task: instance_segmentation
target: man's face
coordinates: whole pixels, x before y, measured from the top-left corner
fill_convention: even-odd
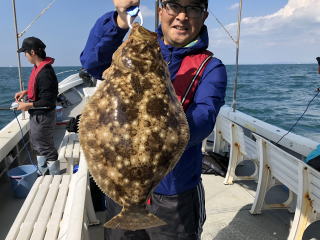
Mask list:
[[[195,39],[198,35],[208,15],[207,11],[203,11],[199,14],[194,14],[200,9],[204,9],[204,5],[200,4],[198,0],[185,0],[167,1],[170,2],[166,5],[166,1],[163,0],[164,6],[159,9],[159,17],[161,24],[164,37],[164,43],[176,47],[182,47],[186,45]],[[188,8],[188,14],[184,8],[179,13],[180,6],[184,7],[189,6],[192,8]],[[175,14],[172,13],[175,12]]]

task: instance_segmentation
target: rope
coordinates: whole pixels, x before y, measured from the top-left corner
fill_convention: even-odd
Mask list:
[[[236,70],[234,82],[233,93],[233,97],[232,106],[233,112],[235,112],[237,103],[236,101],[237,89],[237,84],[239,72],[239,62],[238,64],[239,58],[239,54],[240,36],[241,21],[242,15],[242,0],[239,0],[239,8],[238,19],[237,36],[237,40],[234,39],[231,34],[225,27],[221,22],[209,8],[208,10],[213,16],[217,22],[224,30],[232,41],[235,43],[236,47]]]
[[[225,27],[221,22],[210,9],[208,9],[211,15],[213,15],[213,16],[218,24],[222,27],[231,40],[236,44],[237,44],[237,43],[236,39],[235,41],[231,34]]]
[[[24,138],[24,136],[21,125],[18,119],[18,117],[16,113],[16,110],[13,110],[14,115],[16,120],[17,120],[20,130],[21,136],[23,143],[26,148],[26,149],[30,163],[35,166],[38,170],[39,171],[37,164],[36,165],[32,159],[31,154],[28,148],[28,146]]]
[[[316,90],[317,92],[314,97],[310,100],[306,108],[302,114],[291,127],[286,134],[283,135],[277,142],[277,144],[287,135],[290,133],[297,124],[302,118],[307,111],[309,107],[313,101],[318,95],[320,92],[318,89]]]
[[[49,2],[49,5],[40,12],[41,13],[37,15],[32,21],[22,32],[18,34],[18,38],[22,37],[27,30],[43,15],[55,2],[57,0],[53,0],[50,4]]]

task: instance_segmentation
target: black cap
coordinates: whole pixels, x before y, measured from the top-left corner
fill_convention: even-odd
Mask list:
[[[319,67],[320,65],[320,57],[317,57],[316,59],[318,63]]]
[[[43,49],[43,51],[46,47],[46,45],[39,39],[35,37],[27,37],[29,38],[25,38],[22,44],[22,46],[17,52],[19,53],[32,50],[36,50]]]

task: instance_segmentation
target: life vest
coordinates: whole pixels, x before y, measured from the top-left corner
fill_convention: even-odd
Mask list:
[[[35,101],[37,100],[36,87],[36,80],[39,73],[47,64],[53,64],[54,60],[53,58],[48,57],[41,61],[38,67],[35,64],[30,75],[28,85],[28,99],[31,101]]]
[[[213,56],[213,53],[206,50],[197,54],[189,55],[183,58],[179,69],[174,80],[173,81],[173,85],[178,98],[182,105],[184,110],[185,111],[193,100],[194,95],[206,65]]]
[[[173,85],[178,98],[182,105],[185,111],[192,101],[196,90],[206,65],[213,56],[213,53],[206,50],[197,54],[185,56],[182,61],[179,69],[173,82]],[[151,205],[152,201],[151,196],[147,200],[147,205]]]

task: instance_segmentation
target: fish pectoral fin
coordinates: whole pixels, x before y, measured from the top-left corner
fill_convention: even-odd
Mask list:
[[[117,229],[129,230],[133,231],[137,230],[144,229],[165,225],[168,224],[153,214],[148,212],[143,205],[142,207],[127,208],[129,209],[123,208],[122,210],[119,214],[114,217],[109,221],[104,224],[104,227],[108,228]]]

